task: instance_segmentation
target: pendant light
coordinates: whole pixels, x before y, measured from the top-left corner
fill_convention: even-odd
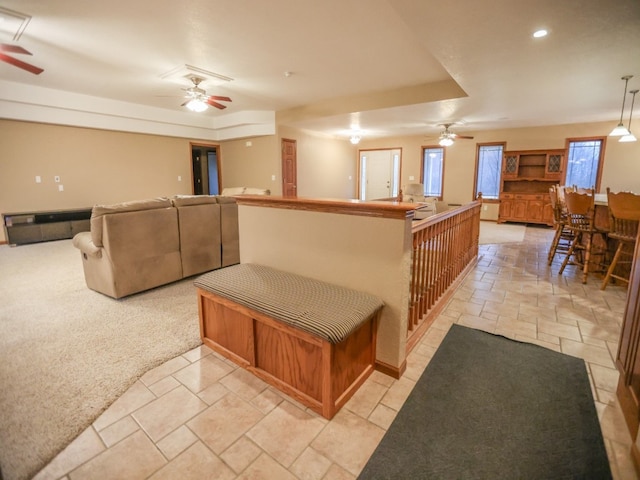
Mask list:
[[[627,92],[627,88],[629,79],[633,77],[633,75],[627,75],[620,78],[625,81],[625,88],[623,96],[623,100],[620,120],[619,124],[615,127],[609,135],[612,136],[621,136],[630,134],[627,128],[623,125],[622,121],[623,117],[625,100]]]
[[[635,98],[636,93],[638,93],[639,89],[637,89],[629,92],[629,93],[633,95],[632,98],[631,110],[630,115],[629,121],[628,130],[629,133],[623,136],[619,139],[619,142],[633,142],[637,141],[637,139],[631,132],[630,127],[631,123],[634,104]]]

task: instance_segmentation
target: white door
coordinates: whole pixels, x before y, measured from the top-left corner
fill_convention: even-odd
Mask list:
[[[399,187],[400,153],[400,149],[388,149],[384,150],[370,150],[360,152],[360,200],[370,200],[383,199],[397,196]]]

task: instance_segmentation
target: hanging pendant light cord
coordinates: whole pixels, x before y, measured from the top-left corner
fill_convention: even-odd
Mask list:
[[[632,102],[631,106],[630,117],[628,127],[629,132],[631,133],[631,129],[630,129],[632,117],[633,110],[634,106],[636,92],[637,94],[639,90],[636,89],[629,92],[630,93],[632,94]]]
[[[626,76],[621,78],[625,80],[625,87],[623,95],[623,100],[621,114],[620,123],[621,125],[623,121],[623,117],[625,102],[627,91],[628,82],[629,80],[632,76]]]

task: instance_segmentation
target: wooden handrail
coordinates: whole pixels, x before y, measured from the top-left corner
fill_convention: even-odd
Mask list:
[[[407,325],[407,353],[411,350],[438,314],[445,301],[453,290],[453,286],[462,275],[475,264],[478,252],[479,229],[481,201],[475,201],[469,204],[443,212],[414,223],[412,230],[413,239],[410,290],[410,302]]]
[[[401,219],[413,218],[416,205],[409,203],[382,201],[368,201],[337,199],[325,199],[255,195],[239,195],[235,197],[238,204],[243,205],[324,212],[331,213]]]

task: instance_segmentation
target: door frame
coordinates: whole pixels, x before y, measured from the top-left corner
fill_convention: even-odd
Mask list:
[[[189,141],[189,159],[191,179],[191,193],[195,194],[194,178],[193,173],[193,152],[194,148],[199,148],[209,150],[215,150],[218,176],[218,191],[222,192],[222,169],[220,149],[220,145],[218,144]],[[209,183],[208,180],[208,162],[205,162],[207,173],[207,192]]]
[[[376,148],[358,149],[357,158],[357,170],[356,193],[356,197],[360,200],[361,185],[362,171],[362,167],[361,162],[362,152],[375,151],[388,151],[399,150],[399,165],[398,172],[397,185],[398,197],[401,197],[402,185],[401,181],[402,177],[403,161],[403,151],[402,147],[387,147],[385,148]],[[390,197],[393,198],[398,198],[396,197]]]

